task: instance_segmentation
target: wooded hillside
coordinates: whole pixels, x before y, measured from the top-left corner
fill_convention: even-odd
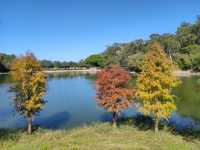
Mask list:
[[[199,15],[194,23],[189,23],[185,22],[180,25],[177,29],[175,34],[169,33],[161,34],[155,33],[150,35],[148,40],[140,39],[131,42],[125,43],[115,43],[107,48],[103,53],[96,55],[89,56],[86,60],[86,63],[90,62],[90,65],[95,66],[106,66],[110,64],[119,64],[132,70],[138,71],[143,60],[144,53],[148,52],[147,51],[147,46],[154,41],[158,41],[163,47],[165,51],[173,61],[174,63],[178,65],[180,69],[185,70],[191,69],[194,71],[200,71],[200,17]],[[94,58],[98,58],[95,61]]]

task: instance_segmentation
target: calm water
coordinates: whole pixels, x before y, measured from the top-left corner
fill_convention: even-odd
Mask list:
[[[96,121],[101,121],[110,120],[111,116],[102,109],[97,106],[95,102],[95,88],[94,84],[95,80],[95,75],[65,74],[54,74],[49,75],[48,82],[48,87],[45,99],[47,102],[42,112],[34,119],[34,123],[46,128],[52,128],[56,129],[61,128],[66,128],[78,126]],[[199,77],[187,77],[181,78],[183,82],[180,88],[179,88],[174,91],[179,98],[176,101],[178,109],[177,112],[175,112],[170,120],[170,124],[176,125],[179,129],[184,128],[192,128],[200,131],[200,92],[200,88],[198,86],[197,81]],[[8,92],[10,84],[12,82],[8,75],[0,75],[0,128],[14,128],[25,127],[26,123],[25,119],[17,114],[14,109],[12,105],[12,98],[13,94]],[[132,116],[136,114],[136,108],[131,108],[123,113],[124,116]]]

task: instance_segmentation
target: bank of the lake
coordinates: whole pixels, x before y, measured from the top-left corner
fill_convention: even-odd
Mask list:
[[[196,76],[200,76],[200,72],[194,72],[190,70],[178,70],[174,71],[174,74],[179,77],[183,77]]]
[[[101,70],[101,69],[92,68],[90,69],[85,69],[69,70],[65,69],[51,70],[44,70],[44,72],[48,74],[57,73],[68,73],[72,72],[73,74],[73,72],[82,73],[89,73],[94,74]],[[183,77],[196,76],[200,76],[200,72],[194,72],[190,70],[178,70],[174,71],[174,74],[179,77]],[[9,74],[9,72],[0,72],[0,76],[2,74]],[[135,75],[136,74],[138,73],[133,72],[129,72]]]
[[[92,69],[86,69],[70,70],[63,70],[65,69],[61,70],[46,70],[43,72],[48,73],[66,73],[73,72],[88,73],[92,73],[92,74],[96,73],[102,69],[90,68]],[[174,74],[179,77],[195,76],[200,76],[200,72],[194,72],[191,70],[177,70],[173,72],[175,73]],[[134,72],[130,72],[130,73],[135,75],[138,73]]]
[[[200,146],[200,141],[197,139],[188,139],[179,135],[175,135],[166,131],[160,131],[159,135],[155,135],[154,131],[148,130],[144,131],[134,127],[126,125],[122,125],[118,128],[114,128],[108,123],[96,123],[96,124],[88,126],[76,128],[69,130],[45,130],[41,129],[31,135],[27,135],[25,132],[19,131],[1,132],[0,141],[0,149],[3,150],[57,150],[65,149],[74,150],[90,150],[88,149],[97,150],[117,150],[115,149],[123,150],[159,150],[199,150]]]
[[[45,73],[68,73],[72,72],[87,73],[92,73],[93,74],[99,71],[100,71],[100,69],[92,68],[90,69],[83,69],[69,70],[61,69],[63,70],[44,70]]]
[[[99,70],[100,72],[100,69],[92,68],[90,69],[80,69],[72,70],[62,69],[52,70],[54,69],[50,70],[46,70],[45,68],[44,72],[48,74],[59,73],[74,73],[72,72],[79,73],[89,73],[94,74],[98,72]],[[10,74],[10,72],[0,72],[0,76],[2,74]]]

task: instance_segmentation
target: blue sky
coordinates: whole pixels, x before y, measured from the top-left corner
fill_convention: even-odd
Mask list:
[[[107,46],[115,42],[126,42],[141,38],[147,39],[151,33],[165,33],[167,32],[174,33],[178,25],[184,21],[191,22],[195,20],[196,16],[200,14],[200,0],[0,0],[0,52],[11,53],[19,55],[24,53],[28,50],[32,51],[39,59],[62,60],[70,61],[69,60],[77,61],[90,55],[104,51]]]

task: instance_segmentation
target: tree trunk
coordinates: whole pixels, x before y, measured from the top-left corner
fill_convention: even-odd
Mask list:
[[[173,61],[172,58],[171,49],[169,49],[168,52],[169,57],[171,61]]]
[[[154,130],[155,128],[155,133],[158,133],[159,129],[158,127],[159,125],[159,121],[156,117],[155,121],[155,125]]]
[[[117,112],[113,112],[113,127],[116,127],[117,125]]]
[[[28,118],[28,129],[27,130],[28,134],[32,134],[32,118],[30,118],[32,117]]]

